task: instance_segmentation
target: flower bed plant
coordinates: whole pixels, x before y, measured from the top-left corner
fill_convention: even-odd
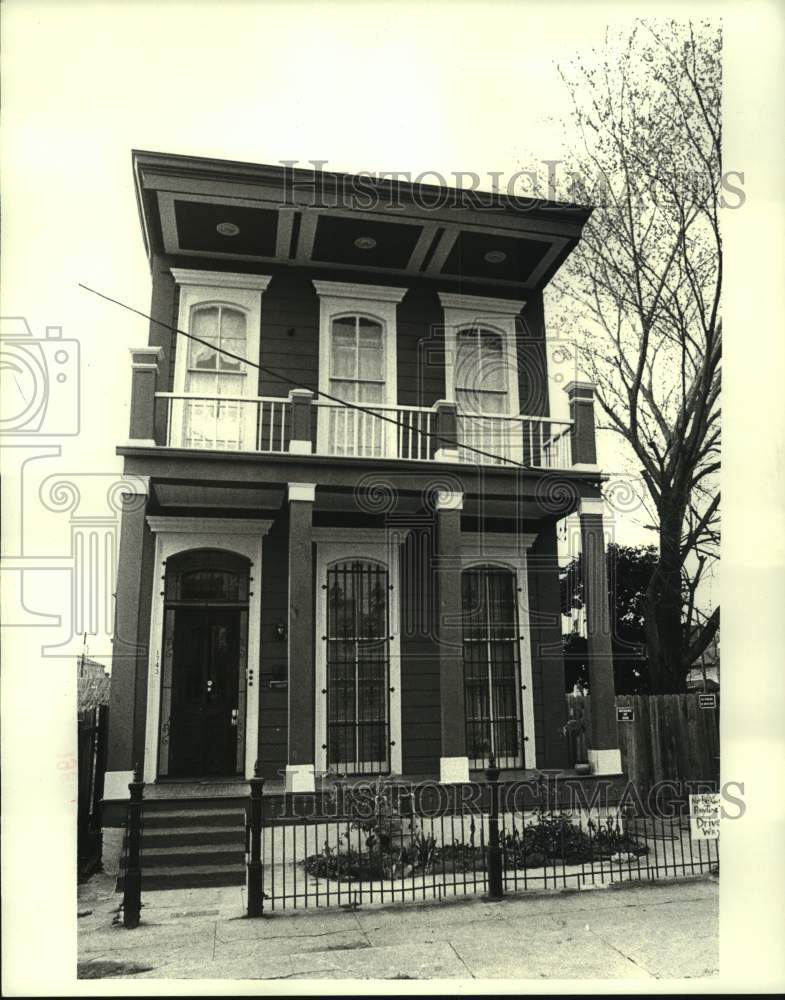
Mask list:
[[[418,827],[416,817],[407,817],[408,830],[404,831],[400,818],[380,809],[377,815],[350,823],[350,831],[340,837],[344,844],[331,848],[326,842],[321,852],[310,855],[302,863],[309,875],[319,878],[370,881],[399,879],[426,873],[483,871],[485,867],[485,852],[472,819],[467,840],[438,846],[435,838]],[[538,810],[532,821],[518,829],[500,834],[506,869],[540,867],[553,862],[572,865],[612,858],[632,858],[646,853],[648,848],[624,830],[619,820],[612,818],[595,822],[591,820],[583,827],[565,815]],[[364,851],[352,845],[352,841],[364,843]]]

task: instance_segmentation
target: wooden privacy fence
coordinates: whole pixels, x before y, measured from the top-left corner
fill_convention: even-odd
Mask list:
[[[667,695],[617,695],[615,701],[617,709],[624,708],[632,711],[632,720],[617,722],[623,768],[629,779],[643,789],[663,780],[698,781],[719,781],[719,695],[714,708],[701,708],[698,694],[671,694]],[[574,723],[569,730],[571,765],[586,759],[586,748],[590,747],[591,717],[589,696],[567,694],[568,716]]]

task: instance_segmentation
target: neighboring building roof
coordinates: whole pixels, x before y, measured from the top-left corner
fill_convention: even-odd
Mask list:
[[[77,657],[78,669],[78,675],[81,679],[90,677],[97,678],[102,678],[110,676],[109,675],[105,665],[85,655]]]
[[[387,178],[142,151],[132,151],[136,191],[148,257],[163,254],[204,261],[206,257],[255,270],[268,263],[379,273],[401,282],[408,278],[439,279],[441,288],[450,283],[481,295],[483,289],[509,290],[511,295],[543,287],[575,246],[592,209],[556,202]]]

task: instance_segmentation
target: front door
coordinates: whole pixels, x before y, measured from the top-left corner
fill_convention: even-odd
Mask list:
[[[173,645],[169,767],[168,776],[174,778],[227,777],[237,774],[237,750],[239,711],[238,670],[241,651],[241,611],[237,609],[179,608],[176,613]]]

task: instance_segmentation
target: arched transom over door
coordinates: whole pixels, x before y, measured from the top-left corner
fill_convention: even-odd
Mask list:
[[[163,657],[161,679],[161,717],[159,741],[159,776],[172,778],[229,777],[244,773],[247,639],[248,635],[249,560],[228,551],[202,549],[185,552],[167,559],[165,576]]]

